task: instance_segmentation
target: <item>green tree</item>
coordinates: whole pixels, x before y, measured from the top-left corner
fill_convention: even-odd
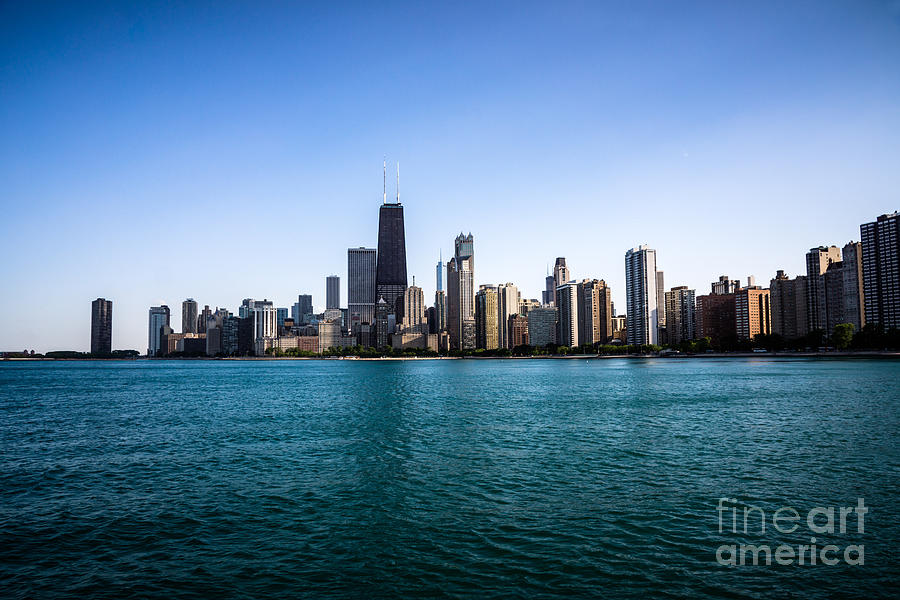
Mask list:
[[[844,350],[848,348],[853,341],[854,327],[853,323],[843,323],[835,326],[832,336],[832,341],[835,347],[840,350]]]

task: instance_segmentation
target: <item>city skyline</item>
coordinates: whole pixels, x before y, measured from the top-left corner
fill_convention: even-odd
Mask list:
[[[376,246],[377,161],[402,161],[408,270],[431,302],[435,260],[453,255],[452,239],[460,231],[473,231],[479,257],[475,285],[513,282],[526,298],[541,298],[547,267],[564,255],[574,279],[605,279],[620,314],[626,311],[622,251],[646,243],[656,250],[667,288],[684,285],[703,294],[717,275],[768,282],[780,268],[790,277],[806,273],[804,257],[809,248],[860,241],[858,225],[898,209],[900,137],[900,42],[897,13],[890,4],[817,5],[813,19],[804,7],[571,7],[560,11],[534,6],[518,11],[482,7],[478,24],[467,21],[464,8],[445,7],[425,18],[414,9],[382,11],[346,21],[335,11],[299,7],[250,16],[240,7],[209,23],[201,10],[120,7],[116,12],[65,7],[57,20],[44,20],[37,6],[5,6],[0,49],[4,61],[0,151],[5,214],[0,233],[17,254],[0,269],[6,290],[0,339],[2,350],[88,350],[90,325],[85,306],[99,296],[115,301],[112,348],[146,348],[148,306],[170,306],[172,329],[182,331],[180,303],[191,296],[203,306],[236,308],[245,297],[264,298],[289,308],[300,294],[312,294],[317,311],[325,307],[325,276],[335,272],[346,284],[347,248]],[[595,237],[546,226],[554,211],[574,223],[595,222]],[[734,221],[729,207],[753,206]],[[230,252],[238,242],[249,251]]]

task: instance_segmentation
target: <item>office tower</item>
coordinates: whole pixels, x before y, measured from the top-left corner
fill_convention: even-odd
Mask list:
[[[436,291],[443,291],[443,270],[444,266],[442,260],[442,252],[439,256],[439,260],[436,266]]]
[[[309,323],[309,318],[313,313],[313,309],[312,296],[307,294],[300,294],[298,297],[298,302],[293,305],[292,310],[292,317],[297,325],[301,325]],[[247,315],[240,314],[241,318]]]
[[[490,350],[500,347],[499,341],[498,306],[498,290],[496,286],[488,285],[481,285],[475,296],[475,347]]]
[[[340,309],[340,277],[336,275],[331,275],[326,277],[326,309]]]
[[[241,315],[246,315],[245,319],[249,320],[251,329],[252,341],[252,351],[258,356],[264,356],[266,347],[266,343],[277,337],[277,312],[272,301],[265,299],[261,301],[245,298],[239,311]]]
[[[403,300],[403,312],[400,330],[402,334],[428,334],[427,323],[425,315],[424,294],[421,288],[414,285],[409,287],[404,291]]]
[[[376,288],[376,249],[360,247],[348,249],[348,308],[351,333],[357,334],[362,323],[373,324],[375,316]]]
[[[402,296],[407,287],[407,263],[406,259],[404,217],[403,207],[399,199],[399,164],[398,167],[398,187],[396,203],[386,203],[386,194],[379,212],[379,223],[376,262],[376,298],[384,298],[392,314],[396,315],[397,300]]]
[[[155,307],[150,307],[149,312],[148,345],[147,356],[156,356],[159,352],[161,348],[161,327],[170,325],[170,310],[167,304]]]
[[[735,293],[735,322],[736,334],[739,339],[752,340],[759,334],[767,335],[771,333],[770,291],[759,286],[739,288]]]
[[[772,333],[777,334],[786,339],[798,339],[808,334],[807,317],[807,293],[806,276],[798,276],[793,280],[787,277],[783,270],[778,270],[775,278],[770,281],[770,298],[772,325]]]
[[[230,356],[238,354],[238,332],[241,319],[229,313],[223,320],[222,327],[221,344],[222,354],[226,356]]]
[[[528,317],[521,314],[515,314],[508,317],[509,344],[508,348],[512,349],[518,346],[529,345],[528,328]]]
[[[581,345],[587,344],[606,343],[612,334],[611,317],[611,298],[610,291],[604,280],[584,279],[578,285],[578,314],[579,340]]]
[[[454,349],[471,349],[475,347],[474,294],[474,248],[473,237],[470,232],[467,237],[461,233],[455,240],[455,248],[456,254],[447,264],[447,319],[450,347]]]
[[[558,312],[557,319],[557,341],[560,346],[576,347],[580,345],[579,316],[578,285],[575,281],[559,285],[556,289],[555,293]]]
[[[548,274],[545,278],[545,288],[542,292],[542,304],[547,305],[555,305],[555,292],[556,284],[554,275]]]
[[[880,216],[873,222],[860,225],[865,321],[880,330],[900,329],[900,253],[900,212]]]
[[[193,333],[198,333],[197,329],[198,321],[198,303],[191,298],[190,298],[183,301],[182,308],[182,334]]]
[[[725,293],[721,294],[711,293],[712,294],[696,297],[695,328],[697,338],[709,338],[714,345],[719,345],[723,342],[733,342],[736,338],[736,306],[734,293]]]
[[[381,297],[376,304],[375,317],[375,348],[383,348],[390,345],[389,332],[389,317],[391,309],[383,297]]]
[[[434,334],[439,332],[439,326],[437,322],[437,314],[434,306],[430,306],[426,308],[425,315],[427,323],[428,333],[430,334]]]
[[[711,293],[715,295],[733,294],[740,286],[740,282],[737,280],[730,280],[726,274],[719,277],[718,281],[711,284]]]
[[[285,334],[285,321],[288,320],[289,309],[285,307],[276,308],[276,331],[279,336]]]
[[[826,247],[821,245],[820,247],[810,249],[806,256],[807,276],[807,316],[808,326],[810,331],[821,329],[826,331],[827,323],[826,294],[824,276],[830,265],[841,260],[840,249],[835,246]]]
[[[92,302],[91,335],[91,354],[100,355],[111,354],[112,316],[112,302],[103,298],[98,298]]]
[[[528,328],[529,344],[534,347],[540,347],[548,345],[556,345],[557,341],[556,333],[557,327],[557,308],[552,306],[542,306],[529,311],[527,316],[528,320]]]
[[[206,333],[207,322],[212,314],[212,310],[210,309],[209,305],[205,305],[203,310],[200,313],[197,320],[197,333]]]
[[[633,345],[654,344],[658,342],[657,304],[656,251],[644,245],[628,250],[626,254],[626,305],[627,325],[626,329],[628,343]]]
[[[865,298],[863,286],[862,265],[862,244],[858,242],[850,242],[842,248],[842,291],[843,301],[841,322],[853,324],[855,332],[861,330],[867,322],[865,311]],[[833,326],[827,331],[830,335],[833,331]]]
[[[665,300],[665,296],[664,271],[657,271],[656,275],[657,283],[656,281],[657,293],[657,317],[658,327],[664,329],[667,323],[666,319]]]
[[[666,331],[669,344],[675,345],[685,341],[694,340],[695,324],[695,290],[689,289],[685,286],[677,286],[664,294],[665,299],[667,320],[666,325]]]
[[[518,289],[514,284],[508,282],[504,284],[500,284],[497,288],[498,300],[497,298],[498,305],[499,347],[506,348],[510,348],[508,322],[509,317],[519,312],[519,299],[520,295]]]
[[[328,321],[319,321],[317,324],[317,332],[318,340],[317,352],[320,354],[331,348],[342,347],[342,333],[340,323],[333,320]]]
[[[520,299],[518,305],[518,310],[519,314],[523,315],[527,315],[530,310],[541,306],[541,302],[536,299]]]
[[[436,330],[431,333],[438,333],[447,329],[447,321],[446,317],[447,313],[446,294],[442,289],[435,292],[435,301],[434,305],[435,317],[435,326]]]

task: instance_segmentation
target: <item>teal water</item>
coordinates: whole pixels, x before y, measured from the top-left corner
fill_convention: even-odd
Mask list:
[[[295,597],[324,598],[467,597],[897,597],[899,575],[895,551],[900,540],[899,362],[886,360],[612,360],[316,361],[183,361],[0,363],[0,598],[144,598]],[[814,506],[854,506],[861,497],[869,508],[861,534],[853,517],[848,532],[816,536],[820,545],[864,544],[864,564],[721,566],[715,558],[721,544],[809,544],[806,526],[793,535],[774,532],[720,533],[716,503],[723,496],[773,511],[787,505],[803,514]]]

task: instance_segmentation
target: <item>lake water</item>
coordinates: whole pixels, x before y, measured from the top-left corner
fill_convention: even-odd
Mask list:
[[[900,360],[777,360],[773,359],[672,360],[198,361],[0,362],[0,596],[7,598],[62,597],[242,597],[377,598],[446,596],[480,598],[892,596],[898,593],[897,545],[900,541]],[[808,545],[813,535],[819,548],[833,543],[838,564],[721,565],[716,553],[725,544]],[[855,507],[861,497],[869,512],[848,514],[846,532],[811,534],[805,515],[815,507]],[[744,520],[727,502],[717,511],[721,497],[758,507],[770,518],[764,534],[751,510],[750,531],[734,533],[731,519]],[[801,514],[797,532],[775,531],[770,516],[782,506]],[[851,545],[864,547],[864,564],[849,564],[842,552]]]

